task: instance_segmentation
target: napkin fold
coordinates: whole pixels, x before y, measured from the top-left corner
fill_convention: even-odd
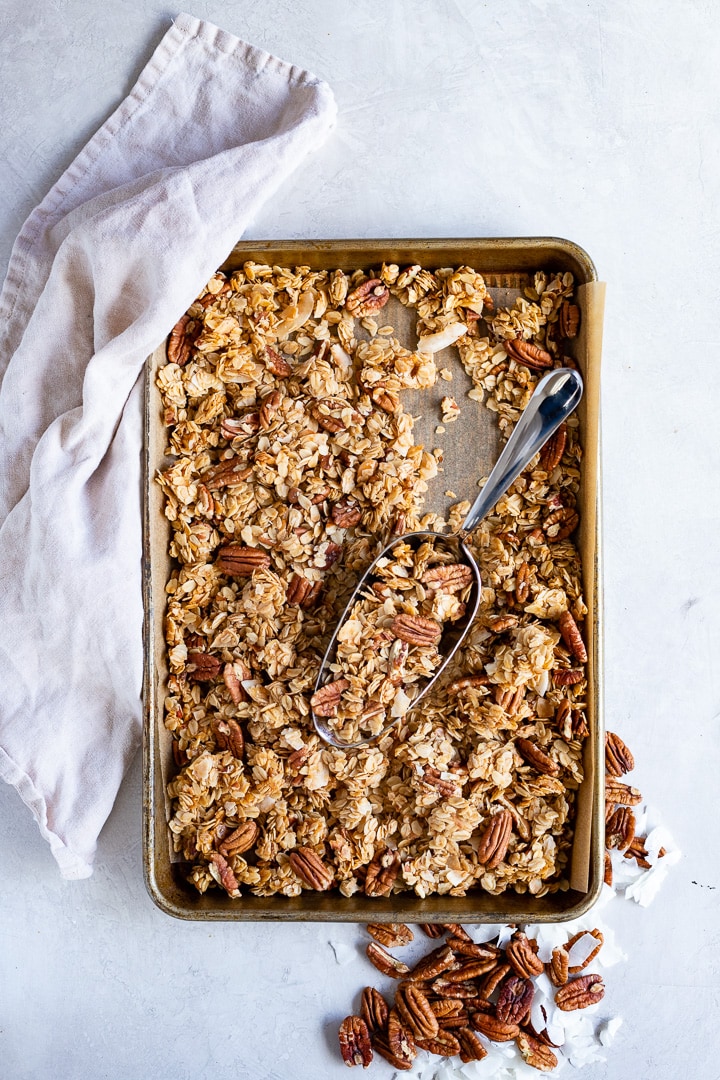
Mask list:
[[[65,878],[89,876],[98,839],[127,767],[140,744],[142,669],[141,510],[142,383],[145,358],[162,341],[227,255],[259,207],[327,135],[336,115],[333,97],[327,84],[209,24],[182,13],[168,31],[128,97],[99,130],[24,225],[14,247],[0,301],[0,671],[0,777],[13,784],[34,815]]]

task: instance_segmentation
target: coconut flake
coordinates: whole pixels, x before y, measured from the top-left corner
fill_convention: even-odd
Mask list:
[[[467,334],[467,328],[464,324],[457,322],[436,333],[425,336],[419,339],[418,343],[417,352],[428,354],[433,354],[453,344]]]

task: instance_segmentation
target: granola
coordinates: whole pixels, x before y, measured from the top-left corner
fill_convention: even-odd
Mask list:
[[[548,452],[535,460],[467,540],[481,568],[483,587],[478,617],[457,656],[418,710],[402,712],[394,728],[373,744],[347,751],[324,744],[313,729],[310,701],[325,648],[357,580],[388,539],[418,529],[458,528],[468,504],[454,507],[446,524],[425,510],[425,497],[443,456],[415,443],[413,415],[403,406],[403,391],[426,391],[437,381],[436,352],[452,345],[472,382],[471,396],[496,414],[501,436],[507,437],[546,367],[567,363],[568,339],[575,331],[572,275],[536,273],[512,305],[499,304],[481,275],[470,267],[437,269],[390,265],[354,274],[248,263],[228,277],[217,273],[171,335],[167,362],[157,373],[171,462],[158,476],[172,533],[165,627],[169,673],[164,710],[177,770],[169,786],[173,843],[198,891],[219,886],[231,895],[299,895],[303,889],[337,888],[345,896],[413,891],[418,895],[514,891],[538,896],[566,887],[576,790],[581,782],[587,682],[582,647],[585,614],[579,554],[571,536],[577,526],[581,452],[575,416]],[[463,598],[462,589],[426,589],[411,606],[394,578],[389,584],[395,631],[375,649],[376,677],[404,665],[400,688],[436,649],[425,619],[441,627]],[[417,347],[401,343],[390,322],[398,301],[417,315]],[[355,701],[352,678],[347,689],[338,678],[324,706]],[[613,801],[630,801],[617,783]],[[377,612],[389,599],[373,593]]]

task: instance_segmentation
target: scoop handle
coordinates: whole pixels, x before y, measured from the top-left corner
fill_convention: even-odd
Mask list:
[[[470,510],[460,530],[461,534],[472,531],[491,510],[544,444],[579,404],[583,391],[583,382],[579,372],[569,368],[561,368],[550,372],[540,380],[485,484]]]

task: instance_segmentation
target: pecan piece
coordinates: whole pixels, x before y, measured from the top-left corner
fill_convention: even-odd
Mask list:
[[[362,317],[373,314],[381,309],[387,304],[390,295],[389,290],[380,279],[369,279],[348,294],[345,303],[346,310],[354,317]]]
[[[228,751],[239,760],[243,760],[245,748],[245,742],[242,729],[237,721],[233,719],[218,719],[214,726],[214,732],[217,744],[221,750]]]
[[[229,417],[222,420],[221,425],[221,433],[223,437],[231,441],[240,436],[248,437],[257,433],[260,425],[260,421],[258,412],[254,411],[245,414],[240,417]]]
[[[452,780],[444,779],[439,771],[433,767],[428,765],[424,768],[421,780],[427,785],[434,788],[444,797],[449,797],[459,794],[459,789],[457,784]]]
[[[480,1061],[489,1053],[483,1044],[477,1034],[468,1027],[458,1031],[457,1036],[460,1048],[459,1053],[460,1058],[463,1063],[468,1063],[472,1061]]]
[[[551,981],[556,988],[567,984],[569,973],[569,961],[567,947],[558,947],[553,950],[550,961],[546,966],[547,973]]]
[[[530,587],[529,583],[530,573],[530,568],[527,562],[523,562],[518,569],[515,576],[515,599],[518,604],[523,605],[528,601]]]
[[[324,541],[318,548],[314,561],[314,565],[321,569],[328,569],[334,565],[340,557],[342,553],[342,546],[330,541]]]
[[[486,624],[488,629],[497,634],[503,633],[504,631],[515,627],[518,623],[518,617],[511,614],[501,616],[497,616],[487,619]]]
[[[371,1033],[384,1029],[388,1018],[389,1010],[386,1000],[380,992],[373,987],[366,987],[362,992],[360,1013]]]
[[[351,419],[354,424],[362,424],[363,417],[350,406],[349,402],[342,399],[327,398],[318,400],[310,407],[310,413],[322,429],[332,434],[336,434],[346,429],[346,425],[342,415],[345,410],[351,409]]]
[[[342,1021],[339,1031],[339,1040],[342,1057],[346,1065],[350,1066],[361,1065],[365,1068],[373,1061],[373,1054],[368,1027],[364,1019],[351,1014]]]
[[[208,492],[213,492],[242,483],[252,474],[253,470],[252,466],[248,466],[247,461],[243,458],[235,456],[230,458],[222,460],[202,474],[201,479]]]
[[[420,924],[421,928],[428,937],[435,939],[442,937],[446,930],[445,926],[441,924]]]
[[[572,655],[578,662],[583,664],[587,662],[587,651],[581,634],[578,626],[571,612],[566,611],[559,617],[558,624],[563,639]]]
[[[543,530],[547,539],[554,542],[564,540],[574,532],[579,523],[579,514],[570,507],[561,507],[552,511],[543,521]]]
[[[557,990],[555,997],[556,1004],[563,1011],[572,1011],[585,1008],[600,1001],[604,995],[604,984],[601,976],[590,974],[584,976],[580,976]]]
[[[553,671],[553,680],[556,686],[569,686],[576,685],[585,679],[585,672],[581,669],[557,669]]]
[[[516,747],[521,756],[525,761],[539,772],[547,775],[558,776],[560,772],[559,766],[533,742],[527,739],[518,737],[515,741]]]
[[[388,896],[391,891],[400,868],[400,857],[397,851],[383,846],[377,851],[367,867],[364,888],[365,894],[369,896]]]
[[[220,660],[215,656],[207,652],[196,650],[188,651],[187,658],[187,665],[186,670],[191,682],[201,682],[212,681],[220,672],[222,665]]]
[[[275,350],[269,346],[265,346],[265,365],[268,370],[278,378],[288,378],[292,373],[292,369],[285,359]]]
[[[453,951],[449,946],[445,944],[433,950],[421,959],[410,972],[408,977],[410,981],[414,982],[432,979],[453,967],[456,963]]]
[[[372,390],[371,397],[372,401],[383,411],[391,415],[397,412],[400,407],[400,400],[397,394],[381,386]]]
[[[460,1053],[460,1044],[458,1040],[450,1031],[444,1030],[439,1030],[435,1036],[430,1038],[425,1037],[421,1038],[416,1038],[416,1046],[433,1054],[445,1057],[451,1057]]]
[[[402,1022],[412,1033],[417,1038],[431,1038],[437,1035],[439,1028],[438,1019],[432,1009],[426,996],[420,988],[411,984],[405,984],[396,991],[395,1006]]]
[[[617,778],[634,769],[634,758],[631,752],[622,739],[613,732],[607,731],[605,738],[605,755],[606,773],[613,777]]]
[[[649,869],[651,865],[646,857],[648,853],[647,849],[644,844],[644,837],[635,837],[622,856],[627,859],[634,858],[639,866],[645,869]],[[609,852],[605,852],[606,868],[609,862],[612,873],[612,866]],[[660,848],[658,852],[658,858],[665,854],[665,848]],[[607,873],[605,880],[608,884],[612,884],[612,879],[607,882]]]
[[[582,710],[573,710],[572,715],[571,724],[572,734],[573,738],[577,740],[586,738],[589,734],[589,728],[585,714]]]
[[[382,946],[374,942],[370,942],[366,948],[366,954],[371,963],[382,973],[393,978],[400,978],[406,976],[409,971],[408,965],[394,957]]]
[[[391,1051],[396,1057],[402,1060],[412,1060],[416,1054],[415,1039],[411,1030],[405,1025],[396,1008],[391,1008],[388,1016],[387,1035],[388,1044]]]
[[[558,322],[561,335],[567,338],[572,338],[576,337],[578,332],[580,319],[580,310],[578,306],[565,299],[560,308]]]
[[[529,1014],[534,996],[534,985],[530,979],[513,975],[505,980],[501,989],[496,1008],[496,1017],[503,1022],[521,1024]]]
[[[331,513],[332,520],[339,526],[343,528],[348,528],[356,526],[361,520],[362,516],[362,512],[358,503],[347,495],[332,506]]]
[[[440,976],[432,981],[430,988],[432,993],[440,998],[461,999],[476,999],[478,991],[474,983],[454,983]]]
[[[492,995],[498,988],[509,974],[512,969],[510,963],[502,963],[493,970],[488,973],[482,981],[478,989],[478,997],[483,1000],[488,1001]]]
[[[525,1063],[541,1071],[551,1072],[558,1064],[558,1059],[551,1049],[544,1042],[525,1031],[521,1031],[516,1038],[516,1043]]]
[[[466,982],[477,978],[488,973],[496,967],[496,958],[489,959],[471,959],[466,962],[461,964],[456,970],[448,971],[445,976],[448,982],[457,983]]]
[[[489,943],[477,944],[471,941],[465,941],[454,936],[449,938],[447,944],[452,948],[456,955],[466,956],[477,961],[481,961],[489,965],[497,963],[501,954],[500,950]]]
[[[442,626],[434,620],[420,616],[402,614],[395,617],[390,627],[391,632],[398,638],[413,645],[423,646],[437,644],[442,636]]]
[[[277,411],[282,400],[282,396],[279,390],[275,390],[261,399],[259,413],[259,420],[260,428],[265,431],[269,430],[272,424],[274,415]]]
[[[253,820],[248,820],[224,838],[218,848],[219,852],[226,857],[241,854],[250,849],[255,843],[259,834],[259,828]]]
[[[604,857],[604,875],[603,879],[605,884],[612,887],[613,881],[613,874],[612,861],[609,852],[606,851]],[[632,848],[632,844],[630,849],[624,853],[624,857],[628,857],[628,853]],[[650,863],[647,863],[647,867],[649,867]]]
[[[286,596],[286,600],[289,605],[298,606],[302,606],[307,599],[312,589],[314,584],[300,574],[294,573],[287,587]]]
[[[223,669],[223,680],[233,702],[236,705],[249,699],[242,685],[242,680],[249,678],[250,672],[243,663],[226,663]]]
[[[535,939],[529,939],[522,931],[517,931],[513,935],[506,948],[507,958],[517,974],[524,978],[530,978],[543,972],[545,964],[537,957],[538,946]]]
[[[516,1024],[502,1021],[492,1014],[481,1012],[473,1012],[470,1018],[470,1022],[473,1029],[479,1032],[492,1041],[499,1042],[508,1042],[514,1039],[520,1032],[520,1027]]]
[[[611,849],[615,848],[624,852],[631,844],[635,835],[635,817],[632,810],[626,806],[618,806],[607,821],[605,828],[605,843],[607,848]]]
[[[231,576],[240,577],[250,577],[256,569],[267,569],[271,564],[270,556],[260,548],[248,547],[237,544],[228,544],[220,548],[216,560],[216,564],[220,570]]]
[[[488,685],[489,677],[484,674],[478,674],[476,675],[470,675],[462,677],[452,682],[448,687],[448,693],[453,694],[457,694],[466,689]]]
[[[420,581],[430,589],[447,593],[456,593],[471,585],[475,578],[472,568],[464,564],[457,563],[433,567],[425,571]]]
[[[486,825],[480,837],[478,849],[478,861],[488,870],[493,870],[504,860],[512,834],[512,816],[508,810],[504,809],[494,813]]]
[[[313,694],[310,700],[311,709],[319,716],[328,717],[335,715],[343,692],[351,685],[347,679],[341,678],[322,687]]]
[[[414,935],[411,929],[405,923],[397,923],[383,924],[369,923],[366,927],[367,932],[377,941],[381,944],[389,948],[407,945],[414,939]]]
[[[288,860],[292,869],[307,888],[317,891],[325,891],[331,887],[333,882],[333,876],[332,872],[312,848],[305,846],[299,846],[289,854]]]
[[[552,367],[553,361],[552,355],[531,342],[527,342],[521,338],[516,338],[503,341],[502,346],[508,356],[513,358],[532,370],[543,370]]]
[[[616,804],[624,806],[634,806],[640,804],[642,800],[642,793],[637,789],[612,778],[606,777],[605,784],[605,797],[608,804]]]
[[[586,935],[595,939],[598,943],[585,958],[582,963],[569,967],[569,974],[574,975],[580,972],[591,963],[598,954],[602,947],[604,942],[604,937],[602,933],[598,928],[586,931],[580,931],[573,936],[567,943],[565,947],[569,955],[572,946]]]
[[[372,1045],[375,1051],[380,1055],[397,1070],[407,1071],[411,1068],[415,1055],[414,1053],[407,1057],[401,1057],[393,1053],[389,1045],[387,1033],[378,1031],[372,1037]]]
[[[186,364],[190,356],[191,348],[199,336],[200,326],[185,313],[178,321],[169,336],[166,349],[168,363],[174,363],[181,367]]]
[[[543,446],[540,452],[540,466],[545,472],[550,473],[558,466],[564,453],[567,442],[567,426],[564,421],[558,428],[556,432],[550,437]]]
[[[229,896],[234,897],[240,896],[239,884],[232,869],[225,858],[218,852],[211,852],[209,858],[211,864],[215,867],[217,874],[217,878]]]

